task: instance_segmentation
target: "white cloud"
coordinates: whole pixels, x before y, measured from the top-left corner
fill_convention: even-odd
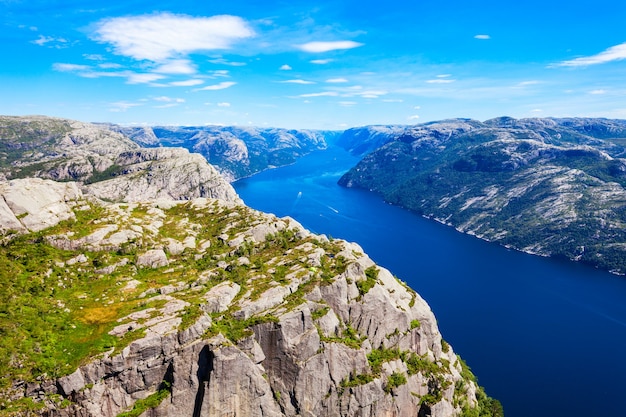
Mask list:
[[[142,84],[151,83],[158,80],[165,78],[163,75],[151,73],[128,73],[127,84]]]
[[[60,49],[68,47],[68,41],[63,38],[57,38],[40,35],[38,39],[30,42],[39,46],[47,46],[53,48]]]
[[[483,40],[487,40],[491,39],[490,36],[491,35],[483,34],[478,34],[473,37],[476,39]]]
[[[209,72],[210,76],[214,78],[218,78],[229,77],[229,71],[227,70],[216,70]]]
[[[575,67],[593,65],[607,63],[609,62],[622,60],[626,59],[626,42],[618,45],[613,46],[598,54],[586,57],[581,57],[571,60],[567,60],[557,64],[555,66]]]
[[[99,61],[103,61],[104,59],[104,57],[102,55],[98,54],[83,54],[83,57],[88,60]]]
[[[168,84],[172,86],[185,87],[194,86],[199,85],[204,83],[204,81],[200,79],[191,79],[183,81],[177,81],[171,82]]]
[[[118,102],[110,103],[110,106],[109,111],[114,112],[124,112],[129,109],[135,107],[143,105],[140,103],[134,103],[126,101],[120,101]]]
[[[325,80],[327,81],[325,82],[329,83],[344,83],[348,82],[348,80],[344,78],[333,78]]]
[[[310,63],[318,65],[323,65],[327,64],[334,61],[332,60],[334,59],[317,59],[315,60],[311,60]]]
[[[211,63],[238,67],[248,65],[244,62],[239,62],[229,61],[223,58],[217,58],[207,61]]]
[[[401,99],[400,99],[384,99],[381,101],[388,103],[401,103],[405,101]]]
[[[153,100],[161,102],[174,103],[184,103],[185,101],[185,99],[181,98],[173,98],[166,96],[160,96],[158,97],[154,97]]]
[[[153,71],[157,73],[170,74],[181,74],[185,75],[194,74],[198,71],[195,66],[190,60],[184,59],[179,59],[175,60],[168,61],[159,66],[155,69]]]
[[[341,106],[350,107],[348,106],[353,106],[359,103],[352,101],[340,101],[338,102]]]
[[[92,67],[85,65],[74,64],[66,63],[54,63],[52,68],[56,71],[63,72],[73,72],[90,71]]]
[[[222,82],[217,84],[211,85],[201,88],[194,90],[195,91],[212,91],[226,89],[233,86],[238,83],[234,82]]]
[[[325,96],[330,97],[334,97],[339,96],[339,93],[332,91],[328,91],[324,92],[315,93],[303,94],[298,97],[306,98],[315,97],[323,97]]]
[[[102,64],[98,64],[98,67],[102,69],[118,69],[122,68],[122,65],[115,63],[100,63]]]
[[[216,104],[218,105],[216,106],[221,107],[231,107],[231,103],[227,102],[221,102]]]
[[[352,41],[337,41],[321,42],[309,42],[304,44],[296,45],[297,48],[305,52],[316,53],[320,53],[332,51],[337,50],[341,50],[352,49],[358,47],[365,45],[364,44]]]
[[[435,76],[438,78],[447,78],[451,77],[451,74],[440,74]]]
[[[292,70],[292,67],[286,64],[282,65],[279,69],[279,70],[284,71],[288,71]]]
[[[589,94],[596,95],[603,95],[607,93],[607,91],[603,89],[598,89],[590,91],[589,90]]]
[[[166,13],[105,19],[97,23],[93,37],[98,41],[114,45],[116,53],[139,60],[161,61],[193,52],[221,49],[229,49],[235,41],[253,36],[254,32],[242,18],[236,16],[226,15],[207,17],[196,17]]]
[[[315,84],[315,82],[306,80],[298,79],[290,79],[292,80],[278,81],[281,83],[286,83],[299,84],[304,85]]]
[[[421,117],[418,115],[411,115],[413,116],[409,116],[408,119],[409,120],[417,120]]]
[[[540,81],[534,80],[531,80],[527,81],[520,82],[515,86],[520,87],[524,87],[526,86],[540,84]]]

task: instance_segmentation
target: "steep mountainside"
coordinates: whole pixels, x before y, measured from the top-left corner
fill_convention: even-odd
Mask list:
[[[481,123],[473,120],[450,120],[407,127],[401,132],[388,137],[387,143],[367,156],[340,180],[340,184],[350,187],[358,187],[380,192],[388,202],[400,205],[455,227],[459,230],[527,252],[549,256],[560,256],[598,266],[621,274],[626,273],[626,162],[626,121],[599,119],[526,119],[498,118]]]
[[[124,134],[142,146],[182,147],[201,154],[212,164],[230,181],[245,177],[269,168],[291,164],[298,158],[316,150],[326,149],[328,139],[332,140],[338,132],[303,130],[291,130],[272,128],[205,126],[201,127],[128,127],[108,125],[110,129]]]
[[[0,415],[91,416],[344,416],[502,416],[500,405],[478,388],[470,371],[441,337],[435,319],[427,304],[411,289],[371,261],[358,245],[311,234],[291,219],[256,212],[239,203],[204,198],[183,202],[165,201],[113,204],[83,195],[77,183],[34,179],[20,179],[0,183],[0,232],[3,237],[0,258]]]
[[[64,181],[80,181],[85,189],[101,198],[117,201],[138,201],[157,198],[176,199],[186,199],[196,197],[214,197],[233,201],[238,199],[234,190],[201,155],[193,154],[182,148],[158,149],[143,149],[123,135],[97,125],[69,120],[37,116],[25,117],[0,117],[0,179],[35,177]]]

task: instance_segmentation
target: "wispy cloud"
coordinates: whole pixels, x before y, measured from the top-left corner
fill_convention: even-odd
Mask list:
[[[181,98],[174,98],[166,96],[161,96],[157,97],[154,97],[153,100],[160,102],[168,102],[168,103],[172,102],[177,103],[181,103],[185,102],[185,99]]]
[[[342,105],[340,106],[348,107],[353,106],[358,104],[357,102],[351,101],[339,101],[338,104]]]
[[[556,66],[575,67],[603,64],[614,61],[618,61],[626,59],[626,43],[622,43],[611,47],[602,52],[595,55],[585,57],[581,57],[570,60],[563,61],[554,65]]]
[[[169,83],[169,85],[174,86],[183,87],[187,87],[199,85],[204,83],[204,80],[198,79],[188,79],[190,80],[178,81],[174,81]]]
[[[282,65],[279,69],[279,70],[284,71],[288,71],[292,70],[292,67],[286,64]]]
[[[365,45],[362,43],[351,41],[334,41],[322,42],[318,41],[316,42],[310,42],[298,45],[296,45],[297,49],[305,52],[316,53],[320,53],[332,51],[337,50],[343,50],[356,48]]]
[[[228,81],[230,82],[222,82],[217,84],[206,86],[205,87],[194,90],[195,91],[210,91],[221,90],[229,88],[237,84],[236,82],[232,82]]]
[[[52,68],[56,71],[63,72],[74,72],[89,71],[93,68],[87,65],[83,65],[67,63],[54,63]]]
[[[411,120],[417,120],[421,117],[418,115],[413,115],[411,116],[410,116],[406,119]]]
[[[67,39],[61,38],[57,38],[40,35],[38,39],[31,41],[31,43],[41,46],[46,46],[52,48],[61,49],[66,48],[70,45]]]
[[[432,79],[426,80],[426,83],[433,84],[448,84],[453,83],[457,80],[454,79],[444,78],[434,78],[436,79]]]
[[[209,60],[210,63],[224,65],[236,67],[246,66],[247,65],[245,62],[229,61],[225,59],[220,57],[221,58],[217,58]]]
[[[317,59],[315,60],[311,60],[310,63],[318,65],[323,65],[328,64],[331,62],[333,62],[333,59]]]
[[[490,35],[484,34],[478,34],[473,37],[476,39],[483,40],[487,40],[491,39]]]
[[[165,78],[165,76],[159,74],[151,73],[136,73],[129,72],[127,75],[127,84],[147,84]]]
[[[221,102],[216,104],[218,105],[216,106],[221,107],[231,107],[231,103],[227,102]]]
[[[326,83],[346,83],[349,81],[345,78],[331,78],[326,80]]]
[[[298,79],[293,79],[289,80],[279,81],[279,83],[284,83],[299,84],[304,85],[315,84],[315,82],[306,80]]]
[[[105,19],[96,24],[93,36],[95,40],[113,45],[116,53],[139,60],[163,61],[178,56],[188,54],[192,52],[225,49],[229,49],[235,41],[254,36],[254,32],[245,20],[237,16],[225,15],[206,17],[196,17],[166,13]]]
[[[129,109],[135,107],[143,105],[143,104],[135,102],[121,101],[117,101],[119,102],[110,103],[110,106],[109,111],[114,112],[124,112]]]
[[[339,92],[330,91],[326,91],[324,92],[302,94],[298,96],[304,98],[321,97],[335,97],[339,96]]]
[[[194,64],[190,60],[186,59],[179,59],[166,62],[160,65],[152,71],[157,73],[170,74],[180,74],[185,75],[196,74],[197,70]]]
[[[607,91],[603,89],[598,89],[590,91],[589,90],[589,94],[594,95],[603,95],[607,93]]]

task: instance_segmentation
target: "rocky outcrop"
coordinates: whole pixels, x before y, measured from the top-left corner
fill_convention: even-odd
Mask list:
[[[328,140],[332,140],[338,132],[306,130],[291,130],[275,128],[242,127],[226,126],[175,126],[135,127],[108,125],[111,130],[122,133],[143,146],[183,147],[191,151],[202,154],[211,164],[215,165],[222,175],[230,181],[242,178],[267,169],[290,164],[312,151],[326,149]]]
[[[359,164],[341,178],[340,184],[379,192],[387,200],[454,227],[463,232],[516,249],[540,255],[564,257],[598,266],[619,274],[626,274],[626,216],[626,159],[623,139],[626,135],[626,121],[599,119],[516,119],[504,117],[483,122],[462,119],[428,123],[409,127],[389,137],[386,144],[365,157]]]
[[[74,216],[72,209],[78,199],[83,197],[81,192],[75,183],[60,183],[42,179],[32,178],[33,179],[16,180],[5,182],[0,182],[0,233],[6,233],[12,231],[21,232],[42,230]]]
[[[6,314],[0,317],[1,329],[13,326],[13,339],[0,338],[0,367],[11,383],[0,391],[0,410],[24,411],[20,404],[41,416],[114,416],[133,409],[133,415],[167,416],[178,415],[203,416],[230,415],[253,416],[455,416],[471,409],[487,409],[486,401],[466,367],[442,339],[435,318],[425,301],[388,271],[376,265],[356,244],[312,234],[292,219],[259,213],[240,204],[202,197],[186,202],[162,201],[118,204],[83,200],[79,193],[54,191],[40,207],[68,204],[73,221],[57,218],[58,226],[40,231],[37,239],[8,240],[0,253],[0,262],[12,258],[12,277],[0,275],[6,294]],[[24,280],[38,282],[37,290],[24,297],[13,289]],[[29,263],[25,253],[38,252],[37,263]],[[38,321],[31,322],[35,304],[39,308]],[[26,180],[13,182],[13,186],[32,186]],[[58,190],[73,189],[72,185],[60,184]]]
[[[36,177],[61,181],[75,181],[85,185],[84,192],[112,201],[134,201],[158,199],[187,199],[199,197],[207,197],[238,201],[235,191],[202,156],[180,148],[166,148],[143,149],[126,137],[103,126],[68,120],[36,116],[30,117],[5,117],[0,117],[0,174],[9,179]]]
[[[231,185],[226,182],[213,166],[209,165],[200,154],[190,154],[187,150],[179,148],[154,148],[150,149],[137,149],[119,154],[114,163],[117,168],[112,178],[85,185],[88,192],[100,198],[116,201],[123,201],[132,202],[159,199],[167,199],[182,200],[201,197],[215,198],[227,201],[238,201],[238,197]]]

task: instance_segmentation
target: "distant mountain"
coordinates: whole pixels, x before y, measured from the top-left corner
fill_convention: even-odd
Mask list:
[[[326,149],[328,140],[332,140],[338,135],[337,131],[291,130],[275,128],[204,126],[198,127],[188,126],[132,127],[113,125],[108,125],[111,130],[122,133],[141,146],[182,147],[201,154],[230,181],[249,176],[269,168],[287,165],[295,162],[298,158],[316,150]]]
[[[340,185],[363,188],[380,193],[388,202],[402,206],[452,226],[463,232],[527,252],[547,256],[558,256],[587,263],[622,274],[626,271],[626,121],[582,118],[544,119],[516,119],[503,117],[482,122],[463,119],[441,121],[396,129],[384,141],[381,136],[373,139],[364,131],[351,133],[353,137],[363,138],[363,143],[384,143],[381,147],[365,156],[361,162],[342,177]],[[355,152],[369,148],[353,143],[347,148]]]
[[[181,148],[144,149],[125,136],[98,125],[71,120],[37,116],[22,117],[0,116],[0,180],[35,177],[60,181],[78,181],[87,193],[112,201],[139,201],[151,199],[171,199],[176,200],[203,197],[220,198],[231,201],[240,200],[234,190],[202,156]]]

